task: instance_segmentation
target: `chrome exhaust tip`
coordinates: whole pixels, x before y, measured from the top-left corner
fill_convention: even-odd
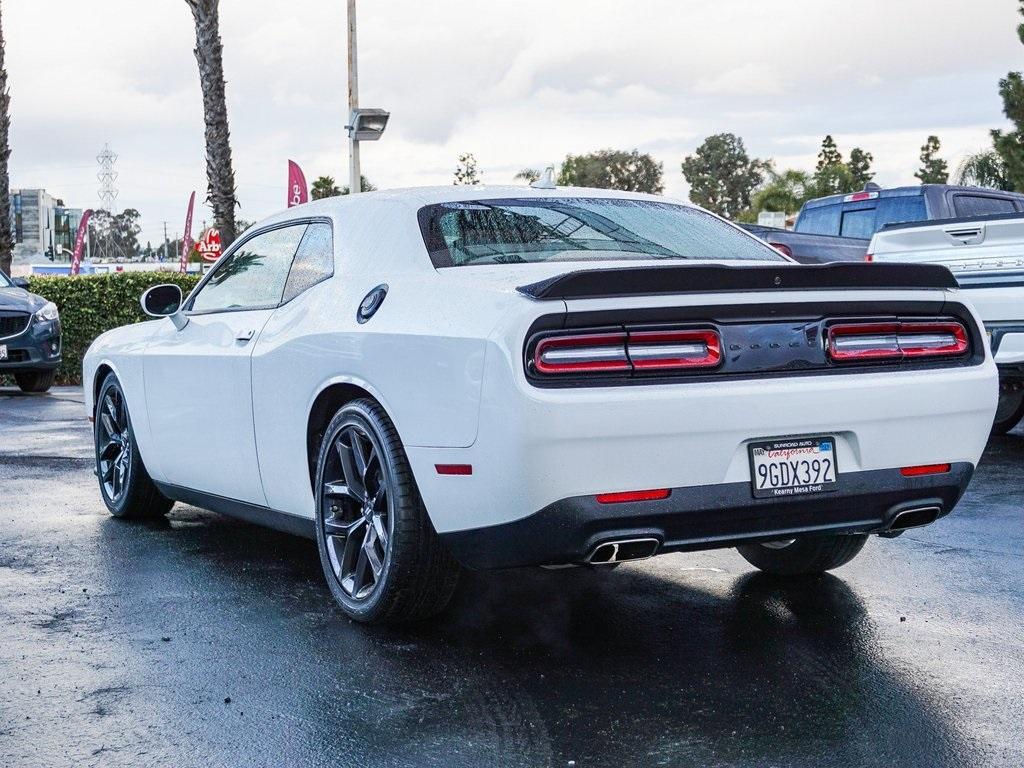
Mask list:
[[[888,528],[887,531],[900,531],[932,524],[939,516],[942,510],[937,506],[927,506],[903,510],[897,514]]]
[[[654,555],[660,544],[656,538],[636,538],[605,542],[600,544],[593,549],[584,562],[595,565],[616,563],[631,560],[645,559]]]

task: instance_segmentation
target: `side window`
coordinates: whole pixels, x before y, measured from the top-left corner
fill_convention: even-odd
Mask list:
[[[280,303],[293,258],[307,228],[306,224],[275,229],[255,236],[246,241],[221,263],[193,300],[189,310],[196,312],[204,312],[275,307]]]
[[[954,210],[957,217],[981,216],[990,214],[1013,213],[1017,209],[1011,199],[978,195],[969,195],[961,194],[954,197]]]
[[[313,286],[333,276],[334,272],[334,259],[332,230],[329,224],[322,222],[316,222],[309,224],[299,245],[286,282],[282,301],[286,303]]]

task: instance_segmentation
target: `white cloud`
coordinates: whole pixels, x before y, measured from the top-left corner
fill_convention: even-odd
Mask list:
[[[518,168],[559,162],[565,154],[606,147],[639,148],[664,161],[668,193],[686,194],[679,163],[708,134],[730,130],[742,136],[753,155],[776,158],[777,165],[811,167],[822,135],[832,133],[846,152],[857,144],[874,153],[879,182],[912,183],[919,147],[929,133],[939,134],[952,166],[959,155],[986,145],[988,128],[1002,123],[996,80],[1022,60],[1014,5],[1004,0],[984,0],[938,12],[932,0],[861,0],[855,2],[720,0],[714,4],[660,0],[623,3],[610,0],[362,1],[359,8],[361,101],[393,112],[385,139],[364,149],[364,170],[381,187],[449,182],[458,152],[475,151],[487,181],[509,181]],[[120,153],[120,204],[142,210],[146,237],[158,242],[166,219],[172,235],[180,229],[189,190],[205,191],[202,112],[191,17],[183,2],[4,0],[4,22],[13,104],[12,183],[45,186],[71,204],[96,205],[95,155],[106,140]],[[285,4],[275,0],[222,0],[222,27],[233,150],[243,218],[259,218],[283,206],[286,159],[298,160],[311,178],[326,172],[341,180],[346,172],[345,3],[329,0]]]

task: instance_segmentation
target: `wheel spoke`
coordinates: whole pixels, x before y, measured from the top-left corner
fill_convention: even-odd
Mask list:
[[[329,497],[346,497],[361,500],[345,482],[328,482],[324,484],[324,496]]]
[[[100,455],[101,460],[109,461],[114,452],[120,449],[120,444],[114,440],[110,440],[101,448]]]
[[[349,437],[351,445],[354,464],[354,468],[362,484],[362,488],[366,490],[366,476],[369,460],[363,445],[362,436],[355,430],[349,430]]]
[[[365,548],[360,547],[354,570],[352,576],[352,593],[353,597],[358,597],[358,593],[366,586],[367,578],[370,574],[370,569]]]
[[[377,551],[376,546],[378,540],[376,534],[375,529],[369,529],[374,532],[372,536],[369,533],[364,541],[363,548],[367,560],[371,568],[375,583],[379,578],[383,568],[383,562]]]
[[[119,431],[115,426],[112,417],[107,413],[101,413],[101,422],[109,437],[113,438],[119,435]]]
[[[114,424],[119,426],[118,412],[113,399],[109,393],[104,396],[104,402],[106,410]]]
[[[354,455],[355,449],[351,446],[344,443],[340,435],[335,444],[345,478],[346,484],[352,494],[360,500],[366,497],[362,479],[362,473],[358,468]],[[352,437],[354,433],[351,429],[348,433],[350,441],[354,442]]]
[[[365,519],[360,516],[355,521],[347,522],[338,519],[337,517],[325,518],[324,525],[325,535],[347,539],[353,536],[365,523]]]
[[[382,551],[386,551],[388,537],[385,523],[383,519],[380,515],[374,515],[372,518],[373,524],[373,528],[375,532],[375,538],[381,543]]]

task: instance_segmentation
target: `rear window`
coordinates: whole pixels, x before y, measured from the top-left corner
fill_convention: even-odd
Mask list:
[[[841,202],[809,208],[801,212],[795,229],[800,232],[869,239],[886,224],[921,221],[927,218],[924,195],[901,195],[854,202]]]
[[[995,214],[1012,213],[1017,210],[1013,201],[1009,199],[980,195],[969,195],[962,194],[954,196],[954,210],[957,217],[964,217],[981,216]]]
[[[527,198],[452,202],[430,205],[419,210],[419,222],[425,245],[435,268],[481,264],[644,259],[733,261],[738,260],[786,261],[773,249],[703,211],[681,205],[641,200],[589,198]]]

